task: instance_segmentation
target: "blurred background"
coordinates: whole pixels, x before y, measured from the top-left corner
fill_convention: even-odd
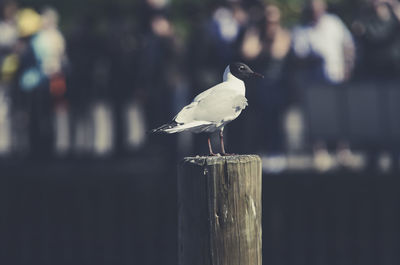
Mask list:
[[[148,131],[167,122],[198,93],[220,82],[226,65],[234,61],[243,61],[266,78],[246,83],[249,106],[225,131],[227,151],[242,154],[259,154],[263,161],[263,264],[359,264],[384,265],[400,264],[400,214],[399,209],[400,123],[400,3],[396,0],[276,0],[272,1],[250,0],[201,1],[169,0],[82,0],[0,0],[0,263],[5,264],[177,264],[177,195],[176,184],[177,164],[183,157],[208,154],[207,135],[151,135]],[[216,151],[219,142],[213,135]]]

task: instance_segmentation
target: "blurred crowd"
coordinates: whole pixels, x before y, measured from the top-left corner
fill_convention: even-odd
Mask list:
[[[288,29],[282,22],[283,13],[279,5],[255,0],[249,1],[215,1],[204,9],[193,3],[184,7],[186,21],[177,21],[169,0],[145,0],[131,11],[110,3],[105,16],[100,17],[85,11],[79,12],[65,37],[58,27],[58,11],[48,6],[40,10],[20,6],[13,0],[2,0],[1,4],[0,29],[0,153],[42,156],[94,153],[99,154],[122,154],[156,145],[162,145],[176,149],[183,148],[185,154],[207,153],[204,139],[185,134],[170,138],[149,136],[146,131],[167,122],[198,93],[221,81],[224,68],[233,61],[243,61],[266,78],[248,82],[247,96],[250,105],[237,121],[227,127],[228,147],[235,152],[282,153],[291,148],[301,148],[302,119],[296,108],[301,97],[301,87],[313,84],[339,85],[354,80],[396,80],[400,72],[400,3],[396,0],[368,0],[355,10],[351,21],[344,22],[340,15],[329,12],[328,4],[323,0],[305,0],[300,20]]]

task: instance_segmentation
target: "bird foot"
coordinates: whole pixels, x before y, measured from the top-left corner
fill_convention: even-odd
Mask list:
[[[221,156],[221,154],[217,153],[210,153],[209,156]]]
[[[237,154],[231,153],[222,153],[222,156],[233,156]]]

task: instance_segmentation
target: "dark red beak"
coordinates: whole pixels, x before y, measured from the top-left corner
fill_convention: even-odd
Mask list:
[[[259,78],[263,78],[265,77],[261,74],[254,72],[253,71],[253,76]]]

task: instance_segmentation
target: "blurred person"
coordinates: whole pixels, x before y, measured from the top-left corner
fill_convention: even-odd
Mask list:
[[[338,16],[327,12],[327,3],[323,0],[308,0],[303,11],[303,18],[301,24],[295,27],[292,32],[293,39],[292,43],[292,47],[295,58],[295,76],[298,82],[297,89],[306,88],[313,84],[318,85],[339,85],[349,80],[352,74],[355,61],[355,45],[352,35],[346,26]],[[334,165],[329,162],[327,146],[324,139],[314,139],[312,144],[315,162],[322,164],[318,165],[326,170]],[[348,142],[344,138],[341,142]]]
[[[52,9],[44,9],[41,16],[35,10],[26,8],[20,11],[18,15],[19,39],[18,50],[20,61],[17,78],[17,97],[15,103],[18,112],[21,119],[26,121],[29,132],[29,144],[31,154],[37,157],[49,157],[53,151],[53,102],[63,97],[66,89],[65,77],[62,75],[65,56],[65,45],[64,40],[61,34],[57,29],[58,19],[57,13]]]
[[[145,108],[148,127],[154,127],[163,121],[169,119],[173,112],[184,104],[186,100],[185,95],[187,91],[183,65],[183,58],[184,50],[179,37],[172,23],[168,17],[164,15],[155,15],[150,20],[149,31],[144,34],[141,41],[142,45],[139,60],[140,69],[138,75],[139,79],[138,86],[139,89],[136,93],[136,100],[141,101]]]
[[[96,30],[97,21],[91,12],[84,12],[77,16],[72,27],[72,31],[68,37],[66,46],[68,55],[69,64],[68,71],[69,75],[67,96],[71,119],[72,143],[75,152],[79,155],[93,151],[94,131],[93,133],[94,122],[90,111],[94,100],[97,96],[97,91],[95,91],[96,65],[99,65],[98,60],[105,54],[102,43],[105,43],[100,38]],[[101,81],[104,81],[106,74],[103,74]]]
[[[193,57],[197,59],[196,67],[201,66],[198,72],[200,76],[196,78],[202,84],[194,84],[193,95],[199,93],[198,89],[205,86],[210,86],[216,82],[221,78],[215,73],[219,73],[227,65],[237,58],[237,47],[241,33],[244,29],[248,19],[246,12],[240,4],[236,3],[219,4],[212,4],[207,11],[202,17],[196,16],[192,26],[195,30],[191,42],[196,44],[191,46],[189,57],[191,62]]]
[[[140,100],[135,99],[139,71],[131,71],[139,68],[140,46],[140,40],[138,28],[135,25],[135,21],[129,13],[123,10],[121,6],[113,4],[109,9],[106,21],[107,29],[101,38],[104,39],[104,59],[108,65],[106,70],[108,76],[105,89],[107,100],[110,100],[112,111],[112,115],[114,134],[114,149],[116,154],[121,154],[133,147],[128,140],[133,137],[129,128],[136,127],[135,133],[142,132],[143,124],[138,124],[138,119],[128,119],[129,113],[136,112],[132,117],[140,116],[142,112],[138,111],[141,107]],[[133,103],[135,100],[138,104]]]
[[[43,10],[41,14],[41,28],[37,34],[32,39],[32,43],[33,51],[38,61],[41,70],[46,77],[50,79],[57,75],[62,75],[65,71],[67,61],[65,40],[62,34],[58,28],[58,22],[59,18],[56,10],[48,7]],[[64,91],[52,91],[52,93],[60,93]]]
[[[143,33],[151,31],[151,20],[152,20],[154,16],[167,16],[170,12],[169,13],[170,5],[170,0],[147,0],[143,1],[140,1],[139,5],[137,10],[140,11],[135,15],[137,16],[136,21],[137,21],[139,25],[138,27],[142,32]]]
[[[54,129],[54,147],[58,154],[64,154],[69,150],[70,144],[70,131],[68,103],[66,97],[65,98],[67,88],[66,79],[66,74],[67,60],[65,39],[58,28],[59,17],[57,12],[54,8],[47,7],[41,12],[42,24],[41,28],[37,35],[32,40],[32,45],[41,70],[48,80],[48,88],[50,91],[52,98],[52,107],[54,111],[53,115]]]
[[[38,95],[33,93],[33,88],[37,86],[41,81],[41,76],[40,72],[37,68],[36,61],[30,42],[32,38],[39,30],[41,26],[41,17],[36,11],[30,8],[18,9],[16,21],[18,32],[18,40],[15,48],[18,64],[17,71],[13,79],[13,88],[11,91],[12,117],[13,121],[13,149],[17,154],[26,155],[34,148],[33,146],[36,142],[36,133],[46,124],[51,121],[45,118],[40,122],[36,123],[34,120],[38,114],[40,107],[32,107],[38,105],[33,103]],[[50,113],[46,111],[44,113]]]
[[[351,33],[339,17],[333,14],[327,13],[327,6],[325,0],[308,0],[303,11],[303,19],[302,23],[293,29],[293,50],[295,55],[302,64],[299,66],[304,76],[306,84],[311,81],[316,82],[323,82],[331,84],[338,84],[342,83],[350,78],[355,58],[355,45]]]
[[[6,153],[11,151],[12,131],[11,127],[10,98],[10,91],[13,79],[18,67],[18,58],[15,52],[15,50],[18,38],[18,33],[16,20],[16,16],[18,8],[16,1],[5,1],[0,4],[0,153]]]
[[[210,86],[216,82],[220,81],[220,77],[216,73],[220,72],[226,65],[238,58],[237,46],[240,40],[240,37],[249,19],[246,11],[241,4],[235,1],[231,1],[225,4],[217,3],[210,3],[203,11],[199,5],[195,6],[194,4],[188,8],[187,13],[190,28],[187,49],[188,53],[187,55],[188,61],[184,63],[192,65],[192,70],[187,73],[191,79],[192,91],[192,96],[199,94],[201,88]]]
[[[326,5],[325,1],[317,0],[311,0],[304,10],[303,25],[296,28],[293,33],[294,36],[293,47],[294,52],[301,63],[297,67],[304,67],[305,71],[298,71],[304,75],[301,85],[306,86],[314,84],[323,86],[339,85],[347,81],[352,77],[356,59],[356,52],[359,52],[359,47],[355,48],[353,37],[341,20],[337,16],[326,13]],[[345,133],[341,132],[336,132],[333,138],[335,139],[328,144],[326,138],[331,138],[326,136],[321,139],[312,139],[315,167],[320,170],[325,171],[333,169],[339,166],[347,168],[357,168],[360,164],[359,155],[353,152]],[[336,158],[330,151],[332,144],[336,147]],[[343,100],[337,103],[338,110],[343,109]],[[342,115],[346,113],[339,113],[341,121],[347,118]],[[332,98],[325,98],[325,100],[335,100]],[[326,114],[321,108],[321,114]]]
[[[357,66],[357,73],[360,78],[378,78],[382,79],[387,78],[392,79],[398,77],[400,70],[400,5],[398,1],[394,0],[369,0],[367,6],[361,10],[359,17],[352,23],[352,29],[357,39],[359,46],[359,60]]]
[[[70,102],[75,110],[82,113],[87,105],[89,99],[94,97],[94,89],[93,85],[94,81],[94,72],[96,61],[104,52],[101,44],[104,43],[99,37],[96,31],[96,20],[94,16],[88,12],[78,16],[73,26],[73,30],[67,40],[67,50],[69,58],[69,64],[70,76],[69,80],[70,84],[70,88],[67,93]]]
[[[40,70],[44,76],[45,82],[44,89],[49,89],[51,96],[51,107],[54,111],[52,117],[54,124],[54,147],[58,154],[65,154],[68,150],[70,145],[69,118],[68,105],[65,96],[67,88],[66,83],[66,70],[67,60],[65,39],[58,28],[59,17],[57,11],[49,7],[45,7],[41,13],[41,28],[37,34],[31,40],[34,53]]]
[[[0,15],[0,79],[1,85],[6,85],[12,78],[16,71],[17,65],[17,60],[15,52],[15,48],[18,38],[18,31],[17,26],[16,15],[18,10],[17,3],[13,1],[5,1],[0,7],[1,12]]]
[[[357,78],[362,82],[371,84],[380,90],[387,88],[390,89],[398,89],[400,69],[400,5],[398,0],[368,0],[366,5],[363,5],[358,16],[352,23],[352,29],[356,38],[359,47],[358,51],[359,57],[356,67]],[[380,152],[387,150],[381,150],[382,146],[368,146],[367,165],[371,168],[377,166],[382,166],[379,163],[386,160],[384,155]],[[385,112],[381,113],[385,115],[380,115],[380,124],[390,123],[390,115]],[[393,143],[390,148],[394,156],[398,156],[398,151]],[[379,99],[378,104],[382,110],[388,102]],[[385,138],[384,134],[379,136],[379,142]],[[383,91],[379,91],[377,95],[382,95]]]
[[[264,9],[264,14],[261,22],[256,22],[257,24],[248,28],[245,33],[241,46],[241,55],[248,60],[254,60],[267,53],[268,57],[279,60],[285,57],[289,52],[291,40],[290,33],[282,27],[280,22],[281,14],[279,7],[275,5],[269,4]]]
[[[140,78],[142,90],[139,94],[140,96],[144,96],[144,99],[151,105],[158,106],[158,108],[148,108],[149,121],[156,121],[166,114],[164,111],[168,109],[168,86],[166,82],[168,78],[167,74],[168,64],[174,62],[175,47],[175,43],[173,27],[170,21],[165,16],[157,15],[150,20],[150,31],[143,36],[142,43],[142,53],[140,58],[141,66],[142,64]]]
[[[254,23],[245,30],[240,46],[240,56],[266,78],[251,83],[252,88],[248,90],[248,94],[254,104],[253,108],[248,110],[250,118],[248,120],[246,128],[252,124],[258,124],[256,129],[245,131],[254,134],[246,138],[251,142],[246,143],[246,147],[259,152],[270,152],[274,153],[283,151],[282,115],[284,112],[288,99],[287,88],[288,90],[288,64],[291,41],[290,33],[281,25],[281,13],[279,7],[273,4],[269,4],[262,8],[252,9],[254,13],[263,10],[261,15],[250,13],[250,17],[260,17]],[[252,119],[259,120],[261,124],[250,120]]]
[[[25,92],[31,91],[40,85],[44,81],[43,77],[43,73],[38,63],[35,53],[33,45],[33,40],[40,29],[42,24],[41,16],[34,10],[29,8],[26,8],[19,11],[17,16],[17,20],[19,36],[17,47],[17,50],[20,63],[19,65],[18,72],[17,81],[19,89]]]
[[[236,57],[236,48],[241,32],[244,28],[246,21],[246,15],[240,5],[231,5],[225,6],[221,5],[215,9],[209,22],[208,31],[210,44],[209,48],[211,53],[210,59],[212,59],[212,64],[219,68],[217,69],[222,69]]]

